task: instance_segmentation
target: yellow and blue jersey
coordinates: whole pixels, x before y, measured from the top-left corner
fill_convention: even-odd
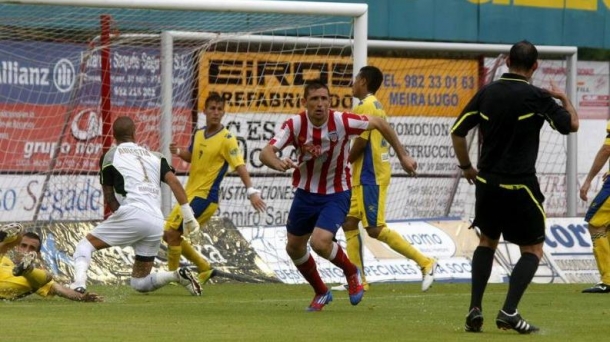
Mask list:
[[[237,139],[225,128],[210,136],[207,136],[205,128],[196,131],[193,135],[189,149],[191,153],[191,163],[189,175],[185,190],[189,199],[195,196],[206,198],[211,201],[218,202],[218,195],[220,184],[227,172],[245,164],[242,153],[238,145]]]
[[[387,185],[390,183],[391,169],[389,154],[389,144],[378,130],[366,131],[360,135],[360,138],[367,140],[367,144],[363,153],[359,158],[352,163],[352,186],[363,185]],[[387,117],[382,105],[374,95],[370,94],[362,100],[354,110],[355,114],[377,116],[387,120]]]
[[[0,299],[14,300],[31,294],[36,293],[41,296],[45,297],[49,296],[53,282],[52,280],[36,290],[24,276],[14,276],[12,272],[14,265],[11,259],[5,256],[0,256]]]

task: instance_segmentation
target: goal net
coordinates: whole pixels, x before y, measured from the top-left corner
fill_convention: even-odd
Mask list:
[[[136,120],[137,141],[153,150],[168,152],[169,141],[174,141],[181,147],[188,146],[192,132],[201,124],[203,102],[210,93],[219,93],[226,101],[225,125],[238,137],[249,168],[265,196],[292,197],[290,182],[286,175],[278,175],[261,166],[257,158],[260,149],[287,115],[299,112],[303,84],[311,79],[322,78],[331,86],[333,106],[344,111],[352,107],[349,83],[353,75],[354,19],[341,3],[327,8],[326,15],[319,14],[322,8],[306,9],[303,4],[284,3],[279,5],[286,13],[272,13],[263,2],[241,2],[243,7],[254,6],[255,11],[235,11],[234,2],[227,2],[228,11],[218,11],[218,1],[213,11],[170,10],[166,8],[181,8],[182,2],[151,9],[5,4],[0,1],[0,199],[1,221],[86,221],[103,219],[103,198],[98,180],[99,158],[112,142],[109,124],[118,116],[127,115]],[[252,217],[243,188],[229,180],[222,191],[222,200],[233,217]],[[174,157],[172,162],[179,174],[186,175],[189,165]],[[171,55],[162,55],[163,35],[171,38]],[[274,214],[275,206],[271,203],[268,214]],[[168,69],[169,77],[163,75]]]
[[[137,123],[137,142],[167,154],[170,140],[182,147],[188,146],[193,130],[205,123],[201,114],[206,96],[216,92],[226,100],[224,124],[238,137],[250,174],[269,207],[264,213],[257,213],[250,206],[239,177],[231,173],[221,185],[219,218],[228,218],[237,226],[284,226],[293,194],[289,174],[280,174],[260,165],[259,152],[285,119],[301,110],[302,85],[309,79],[324,79],[331,89],[331,107],[347,111],[354,105],[350,83],[361,64],[355,61],[357,33],[353,18],[336,11],[313,15],[287,13],[196,11],[170,10],[182,6],[180,2],[160,8],[144,9],[4,4],[0,1],[0,168],[0,221],[90,221],[104,218],[103,200],[97,174],[100,155],[112,142],[109,125],[118,115],[130,115]],[[372,44],[367,64],[379,67],[386,75],[377,96],[387,111],[390,123],[419,165],[419,178],[407,178],[393,157],[393,178],[387,205],[387,220],[473,216],[473,188],[461,179],[450,140],[450,129],[458,113],[480,86],[497,77],[505,68],[502,58],[480,46],[453,44],[440,44],[423,49],[427,43],[414,43],[408,46]],[[566,138],[547,129],[543,133],[538,166],[550,216],[566,215]],[[558,52],[540,66],[549,72],[535,74],[534,85],[566,85],[566,53]],[[185,180],[189,165],[175,157],[171,161]],[[478,139],[473,134],[471,147],[472,161],[477,161]],[[294,157],[294,151],[286,150],[284,155]]]
[[[568,139],[551,128],[549,124],[545,122],[540,135],[540,145],[536,168],[541,189],[546,198],[544,204],[547,216],[552,217],[568,217],[568,183],[566,166],[568,162]],[[552,59],[541,57],[538,70],[534,74],[530,83],[536,86],[548,89],[555,86],[567,93],[567,64],[565,59]],[[460,217],[470,218],[474,217],[474,186],[470,185],[462,178],[458,183],[449,215]],[[504,53],[494,58],[489,57],[484,59],[484,68],[482,80],[486,83],[499,79],[503,73],[508,72],[505,62],[507,57]],[[478,147],[480,142],[476,133],[471,135],[470,155],[473,161],[478,160]],[[579,201],[578,212],[584,213],[585,203]]]
[[[393,160],[393,176],[386,206],[387,220],[444,218],[449,217],[469,219],[474,216],[474,187],[462,178],[462,171],[457,168],[457,163],[450,136],[450,130],[461,110],[480,87],[499,78],[507,70],[505,59],[510,46],[491,46],[471,44],[395,42],[391,46],[394,54],[403,55],[399,58],[376,58],[375,50],[369,53],[369,64],[378,66],[384,71],[386,78],[382,88],[377,92],[389,115],[389,120],[410,153],[418,163],[418,178],[407,177],[401,170],[397,160]],[[568,139],[545,125],[541,133],[539,157],[536,165],[543,193],[546,197],[545,207],[549,216],[567,216],[570,194],[567,167],[570,151]],[[553,84],[567,92],[570,84],[567,58],[571,52],[540,47],[540,66],[530,83],[539,87],[548,88]],[[478,162],[479,142],[476,128],[468,136],[470,157],[474,165]],[[378,41],[369,41],[369,46],[376,46],[377,50],[388,45]]]
[[[137,142],[169,156],[170,141],[186,149],[194,129],[205,124],[202,114],[204,99],[213,92],[226,99],[224,125],[237,137],[255,186],[261,190],[268,209],[261,214],[252,209],[240,180],[234,173],[225,177],[220,190],[220,208],[199,240],[198,247],[213,264],[249,279],[264,279],[264,264],[276,269],[274,276],[289,282],[299,279],[284,253],[286,219],[293,196],[290,174],[281,174],[264,167],[259,160],[260,151],[286,118],[302,110],[300,102],[305,82],[320,78],[330,86],[332,108],[349,111],[354,105],[350,84],[359,68],[367,64],[379,67],[385,74],[378,95],[398,136],[420,165],[418,178],[406,177],[396,158],[392,158],[393,178],[387,201],[387,220],[426,219],[451,216],[469,218],[473,215],[474,188],[462,180],[451,145],[450,130],[455,118],[476,90],[501,74],[504,63],[497,50],[507,51],[507,47],[488,49],[481,45],[369,42],[370,55],[367,60],[366,25],[358,24],[362,4],[318,4],[313,8],[305,2],[243,1],[174,1],[89,1],[81,8],[68,1],[22,1],[18,4],[0,0],[0,222],[21,221],[49,227],[48,244],[55,273],[69,274],[68,259],[76,243],[105,213],[98,177],[100,155],[113,144],[109,125],[117,116],[128,115],[137,123]],[[549,215],[565,215],[567,192],[566,155],[570,148],[564,137],[544,129],[538,169],[548,203],[555,203]],[[109,249],[92,264],[91,280],[108,282],[129,274],[129,269],[116,270],[108,265],[129,265],[128,254],[119,249]],[[569,85],[564,58],[569,52],[555,52],[546,72],[532,81],[537,86]],[[188,164],[173,156],[171,162],[184,182],[188,176]],[[342,281],[330,264],[322,262],[325,279]],[[476,163],[478,151],[477,136],[471,136],[471,159]],[[164,210],[172,206],[171,196],[164,196]],[[295,158],[295,152],[287,149],[283,155]]]

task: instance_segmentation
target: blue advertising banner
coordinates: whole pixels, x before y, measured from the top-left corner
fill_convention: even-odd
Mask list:
[[[81,172],[95,172],[98,168],[99,155],[102,149],[102,120],[99,109],[101,101],[101,60],[99,47],[92,49],[85,45],[43,42],[0,41],[0,161],[0,172],[37,172],[46,171],[52,167],[54,171]],[[160,48],[155,46],[124,46],[112,45],[110,53],[110,60],[112,116],[128,115],[133,117],[138,131],[138,141],[153,149],[159,149],[159,117],[161,97],[160,62]],[[173,58],[173,109],[172,124],[176,135],[183,134],[188,136],[192,130],[191,119],[193,75],[195,68],[191,51],[176,49]]]
[[[67,104],[71,101],[77,101],[81,105],[97,106],[100,100],[101,70],[100,49],[91,50],[84,45],[58,43],[10,41],[0,41],[0,103],[5,104],[17,103],[22,104],[50,105]],[[145,108],[158,107],[160,103],[160,48],[155,47],[111,46],[111,93],[113,106],[119,106]],[[173,62],[174,106],[191,108],[191,84],[189,80],[194,67],[191,52],[178,50],[174,52]]]
[[[80,56],[85,46],[69,44],[46,43],[42,42],[2,41],[0,45],[0,103],[24,103],[50,105],[65,103],[69,101],[71,92],[74,86],[80,66]]]

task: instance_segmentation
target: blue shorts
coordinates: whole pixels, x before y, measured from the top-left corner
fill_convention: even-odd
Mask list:
[[[585,221],[589,223],[593,226],[598,228],[602,228],[610,226],[610,177],[604,183],[601,189],[591,203],[586,213],[585,217]]]
[[[350,205],[351,191],[349,190],[332,194],[317,194],[307,192],[301,189],[297,189],[290,210],[286,227],[288,232],[297,236],[301,236],[311,234],[316,227],[329,231],[334,234],[341,228],[349,209]]]

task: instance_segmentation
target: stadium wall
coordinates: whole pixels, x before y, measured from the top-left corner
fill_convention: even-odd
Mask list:
[[[528,39],[536,44],[545,45],[573,46],[610,49],[610,27],[606,24],[610,18],[610,1],[586,0],[416,0],[405,1],[383,0],[348,1],[351,2],[366,2],[369,6],[369,38],[402,40],[451,41],[483,43],[503,43],[510,44],[523,39]],[[336,0],[323,0],[323,2],[336,2]]]
[[[369,38],[401,40],[453,41],[483,43],[511,43],[526,38],[538,45],[559,45],[610,49],[610,26],[606,25],[610,18],[610,1],[588,0],[416,0],[405,1],[385,0],[321,0],[321,2],[352,2],[369,3]],[[144,13],[142,18],[134,17],[132,26],[124,28],[135,30],[141,29],[137,23],[155,22],[161,27],[170,19],[161,12],[157,14]],[[214,31],[213,21],[209,19],[213,14],[186,13],[182,14],[186,20],[199,20],[202,30]],[[11,17],[3,17],[3,5],[0,3],[0,22],[10,22]],[[51,10],[57,15],[65,14],[66,8],[58,6]],[[128,11],[118,9],[108,12],[112,15],[120,17]],[[252,15],[243,14],[241,22],[246,23],[251,20]],[[35,20],[28,24],[33,28],[40,27],[40,23]],[[247,26],[241,28],[244,32],[248,30]],[[58,28],[64,23],[57,23]]]

